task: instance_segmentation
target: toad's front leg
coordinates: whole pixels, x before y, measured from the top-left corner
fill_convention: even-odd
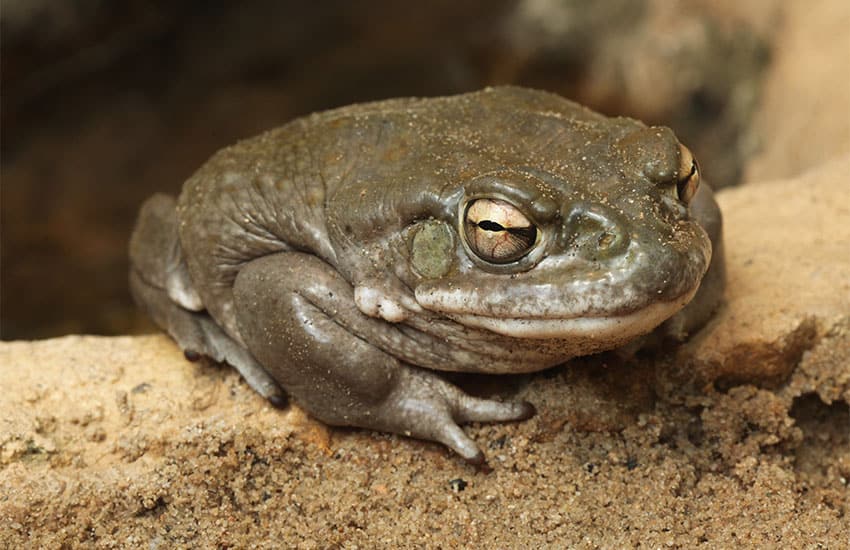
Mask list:
[[[255,357],[289,393],[297,403],[322,421],[336,425],[347,425],[397,433],[442,443],[472,463],[481,463],[485,456],[457,424],[474,421],[512,421],[529,418],[535,410],[529,403],[508,403],[471,397],[430,371],[407,364],[371,343],[379,333],[382,341],[393,341],[388,332],[398,331],[391,323],[364,315],[355,305],[353,288],[336,270],[318,258],[304,253],[285,252],[253,260],[241,270],[234,284],[234,297],[241,336]]]

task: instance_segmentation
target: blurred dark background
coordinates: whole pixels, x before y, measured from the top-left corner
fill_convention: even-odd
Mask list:
[[[155,191],[179,192],[182,181],[219,148],[312,111],[393,96],[430,96],[470,91],[490,84],[515,83],[553,91],[609,114],[626,114],[654,124],[668,124],[699,156],[704,174],[716,187],[736,184],[748,149],[746,129],[759,98],[760,79],[771,48],[752,18],[735,10],[735,2],[632,0],[432,0],[425,2],[316,0],[312,2],[257,0],[246,1],[85,0],[4,0],[0,14],[1,65],[0,190],[0,337],[7,339],[38,338],[70,333],[123,334],[152,329],[133,306],[126,286],[126,244],[139,203]]]

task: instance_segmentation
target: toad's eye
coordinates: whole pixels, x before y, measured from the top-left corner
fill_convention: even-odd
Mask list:
[[[538,230],[518,209],[508,202],[496,199],[476,199],[467,205],[463,224],[464,236],[469,249],[483,261],[498,264],[510,263],[526,255],[537,242]]]
[[[698,190],[700,177],[698,164],[689,149],[680,145],[680,166],[677,178],[676,187],[677,198],[688,205]]]

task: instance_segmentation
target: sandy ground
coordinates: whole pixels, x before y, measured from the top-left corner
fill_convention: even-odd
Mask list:
[[[850,310],[850,92],[846,3],[831,0],[826,12],[795,7],[779,33],[789,37],[777,54],[753,136],[761,149],[746,172],[750,184],[720,193],[726,223],[729,287],[724,306],[709,326],[681,348],[625,359],[606,354],[532,376],[467,380],[467,388],[534,401],[540,414],[525,423],[468,427],[488,455],[489,470],[474,469],[434,444],[363,431],[326,428],[294,408],[279,412],[258,397],[228,368],[186,362],[171,341],[162,336],[109,338],[72,336],[45,341],[0,343],[0,547],[348,547],[677,547],[845,547],[850,536]]]

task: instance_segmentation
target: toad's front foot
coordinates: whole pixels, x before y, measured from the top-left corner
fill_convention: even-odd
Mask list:
[[[535,409],[530,402],[503,402],[473,397],[435,375],[418,369],[405,368],[398,379],[396,387],[377,408],[373,417],[374,423],[364,423],[362,427],[398,433],[418,438],[443,443],[473,465],[484,463],[484,455],[473,440],[458,425],[473,422],[501,422],[525,420],[535,415]]]

